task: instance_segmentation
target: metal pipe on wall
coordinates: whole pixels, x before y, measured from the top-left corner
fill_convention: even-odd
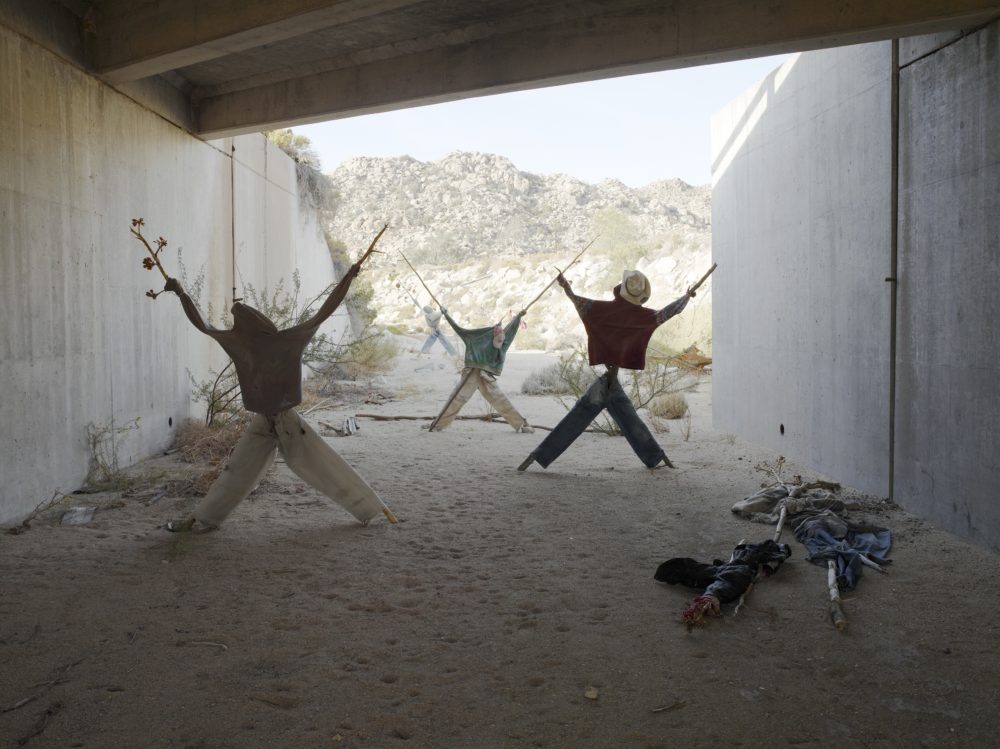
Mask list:
[[[899,39],[893,39],[891,52],[890,125],[891,131],[890,194],[890,275],[885,279],[890,285],[889,377],[888,456],[888,497],[891,501],[894,497],[896,376],[898,273],[898,224],[899,188]]]

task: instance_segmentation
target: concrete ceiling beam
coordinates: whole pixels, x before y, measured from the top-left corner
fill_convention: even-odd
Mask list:
[[[93,21],[94,36],[89,65],[99,75],[112,84],[139,79],[310,32],[376,15],[412,4],[413,0],[228,0],[178,0],[138,3],[133,0],[104,0]]]
[[[878,3],[820,0],[678,0],[615,13],[615,2],[608,0],[599,16],[502,34],[489,38],[420,52],[199,98],[195,91],[195,107],[199,133],[205,137],[220,137],[282,126],[295,125],[483,95],[635,73],[649,72],[768,55],[889,39],[978,24],[1000,15],[1000,3],[981,0],[886,0]]]

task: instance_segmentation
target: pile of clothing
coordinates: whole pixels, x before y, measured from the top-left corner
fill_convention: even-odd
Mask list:
[[[849,515],[849,505],[828,489],[816,488],[792,497],[796,490],[783,484],[766,488],[737,502],[732,509],[733,513],[756,522],[775,524],[784,504],[787,521],[797,540],[805,546],[808,560],[825,565],[828,560],[835,561],[838,587],[845,591],[853,590],[859,581],[862,569],[866,566],[879,570],[890,562],[887,556],[891,546],[891,531],[883,527],[853,520]]]
[[[750,587],[761,573],[766,576],[774,574],[784,561],[792,555],[789,545],[768,539],[761,544],[737,544],[728,562],[718,559],[709,564],[689,558],[672,558],[660,564],[654,576],[655,580],[672,585],[677,584],[703,591],[682,614],[682,620],[689,625],[700,623],[705,615],[720,615],[721,605],[739,599]]]

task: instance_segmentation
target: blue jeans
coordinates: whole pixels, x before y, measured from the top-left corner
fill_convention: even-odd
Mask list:
[[[534,458],[542,467],[547,467],[567,449],[602,411],[606,408],[636,454],[648,468],[652,468],[665,459],[666,455],[640,418],[614,373],[605,373],[596,380],[555,428],[531,453]]]
[[[455,350],[453,347],[439,329],[435,329],[430,334],[424,343],[420,353],[423,354],[429,352],[435,341],[440,341],[447,352],[452,355],[456,354]]]

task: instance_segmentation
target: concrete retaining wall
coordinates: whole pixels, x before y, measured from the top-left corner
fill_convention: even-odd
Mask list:
[[[1000,252],[1000,22],[959,40],[902,68],[900,84],[901,122],[900,174],[899,329],[898,415],[896,441],[896,496],[905,506],[974,541],[1000,549]]]
[[[198,379],[223,361],[213,341],[191,329],[172,294],[153,301],[143,295],[146,288],[162,289],[162,277],[141,267],[142,248],[129,234],[130,219],[144,216],[148,235],[168,238],[164,261],[169,271],[178,273],[177,250],[181,249],[189,280],[203,271],[206,283],[200,306],[218,313],[231,305],[233,264],[230,184],[235,183],[237,288],[247,281],[262,289],[300,270],[306,299],[334,280],[333,267],[314,214],[300,207],[293,162],[259,135],[207,143],[191,136],[21,36],[0,26],[0,213],[0,382],[4,387],[0,415],[6,427],[0,434],[0,523],[21,519],[56,490],[68,492],[83,484],[91,458],[87,427],[111,434],[139,419],[139,428],[119,433],[115,453],[122,466],[169,446],[179,421],[194,414],[188,370]],[[230,152],[235,145],[236,171],[231,175]]]
[[[864,490],[884,494],[887,487],[889,304],[886,286],[889,234],[889,47],[879,44],[853,48],[848,54],[834,49],[795,57],[713,119],[713,256],[720,266],[713,278],[714,428],[735,433],[789,455]]]
[[[714,281],[715,425],[801,459],[819,471],[858,488],[884,496],[889,490],[889,285],[883,281],[891,272],[890,92],[891,44],[878,44],[805,54],[790,62],[714,118],[713,252],[720,265]],[[902,40],[900,47],[899,291],[894,496],[898,503],[973,541],[1000,549],[1000,509],[995,500],[1000,484],[1000,335],[995,322],[1000,312],[996,291],[1000,278],[1000,23],[972,33]]]

